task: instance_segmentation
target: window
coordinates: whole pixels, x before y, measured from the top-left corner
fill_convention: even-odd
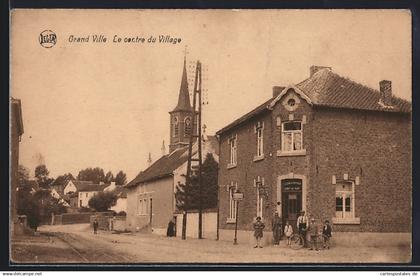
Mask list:
[[[179,131],[179,125],[178,118],[176,117],[174,117],[173,124],[173,137],[178,137]]]
[[[282,124],[282,151],[287,152],[298,151],[303,150],[302,143],[302,123],[299,121],[290,121]]]
[[[233,181],[229,187],[229,215],[227,221],[228,222],[236,222],[236,215],[237,207],[236,203],[233,199],[233,195],[237,189],[237,183],[233,183]]]
[[[255,182],[256,190],[257,197],[256,198],[257,205],[257,211],[256,216],[258,217],[259,215],[262,219],[263,217],[263,208],[265,191],[264,182],[264,178],[261,178],[259,176]]]
[[[88,197],[88,193],[86,193],[85,195],[86,199]]]
[[[229,163],[232,165],[236,165],[237,163],[237,136],[233,137],[234,138],[229,139],[230,151],[230,158]]]
[[[348,181],[344,182],[337,182],[336,187],[336,213],[335,217],[339,219],[343,219],[354,218],[354,183],[351,181]]]
[[[264,124],[260,122],[259,121],[255,127],[257,143],[257,157],[261,157],[264,155],[263,150],[263,134]]]
[[[184,121],[184,136],[187,137],[191,134],[191,130],[192,128],[191,123],[191,119],[190,117],[186,117]]]

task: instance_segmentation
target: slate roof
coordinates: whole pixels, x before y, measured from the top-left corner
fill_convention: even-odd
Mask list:
[[[334,73],[331,69],[326,68],[320,70],[307,79],[297,84],[296,87],[300,90],[310,99],[313,106],[327,107],[349,109],[387,112],[406,113],[410,113],[412,109],[410,102],[394,96],[392,96],[392,108],[386,107],[380,104],[380,91],[371,88]],[[217,132],[218,135],[234,127],[239,125],[265,111],[270,111],[269,105],[276,99],[271,97],[270,99],[226,126]]]
[[[174,171],[188,160],[188,146],[185,147],[177,149],[171,153],[163,156],[155,162],[148,168],[144,171],[140,172],[135,178],[123,187],[129,188],[134,187],[142,183],[164,178],[167,177],[172,176]],[[207,139],[205,143],[209,143],[211,148],[215,149],[215,152],[218,156],[219,152],[219,146],[217,138],[214,136],[207,136]],[[197,147],[195,144],[193,147],[193,154],[197,153]],[[203,162],[205,158],[203,155]]]
[[[191,112],[192,111],[192,107],[190,101],[188,86],[187,74],[186,67],[186,62],[184,58],[184,64],[182,77],[177,106],[175,108],[172,112],[181,111],[187,111]]]

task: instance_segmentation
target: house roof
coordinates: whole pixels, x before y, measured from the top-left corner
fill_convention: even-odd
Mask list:
[[[95,184],[91,181],[85,181],[75,180],[71,180],[74,185],[75,185],[78,192],[98,191],[102,191],[111,184]]]
[[[313,106],[327,107],[349,109],[375,111],[387,112],[410,113],[412,109],[410,102],[392,95],[392,108],[383,105],[380,101],[380,93],[379,91],[358,83],[335,73],[330,68],[326,68],[318,71],[308,78],[294,86],[309,98]],[[234,127],[239,125],[265,111],[270,110],[270,105],[279,100],[274,97],[268,100],[251,111],[242,116],[218,131],[218,135]]]
[[[144,171],[140,172],[134,179],[124,186],[128,188],[134,187],[141,183],[153,180],[164,178],[172,175],[174,170],[180,166],[187,161],[188,155],[188,146],[177,149],[171,153],[163,156],[155,162],[149,167]]]
[[[129,188],[134,187],[142,183],[164,178],[167,177],[172,176],[174,171],[178,168],[188,160],[188,146],[186,146],[181,148],[177,149],[171,153],[163,156],[155,162],[149,167],[144,171],[140,172],[135,178],[123,187]],[[218,155],[219,149],[219,145],[216,136],[208,136],[205,143],[209,143],[209,146],[214,149],[216,154]],[[198,146],[194,145],[193,150],[193,154],[197,153],[197,147]]]

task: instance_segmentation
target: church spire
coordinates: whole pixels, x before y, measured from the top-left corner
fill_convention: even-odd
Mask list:
[[[191,111],[192,107],[191,106],[189,94],[188,85],[187,73],[186,66],[186,57],[184,54],[184,60],[183,71],[180,88],[178,100],[178,104],[172,112],[179,111]]]

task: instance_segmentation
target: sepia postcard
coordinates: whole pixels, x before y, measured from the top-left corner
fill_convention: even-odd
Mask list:
[[[223,264],[380,263],[410,263],[412,258],[412,63],[411,14],[409,10],[275,10],[148,10],[16,9],[11,11],[10,53],[10,263],[15,264]]]

